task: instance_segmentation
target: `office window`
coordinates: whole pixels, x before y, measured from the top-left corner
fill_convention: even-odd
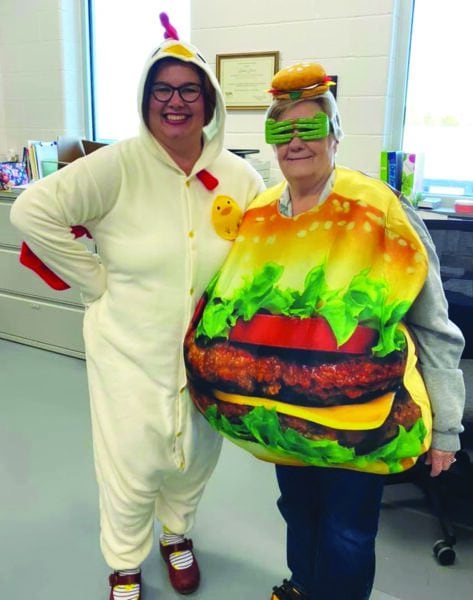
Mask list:
[[[135,135],[138,130],[137,88],[146,59],[164,39],[164,30],[159,19],[159,12],[166,12],[181,38],[188,41],[190,37],[190,0],[182,0],[178,2],[170,0],[135,0],[131,2],[118,2],[114,0],[89,0],[88,5],[90,65],[91,124],[94,139],[102,141],[113,141]]]
[[[404,127],[403,150],[409,152],[421,152],[425,153],[424,178],[424,191],[435,193],[473,196],[473,111],[472,107],[473,81],[470,71],[473,54],[473,37],[470,32],[473,19],[473,2],[469,0],[415,0],[413,14]]]

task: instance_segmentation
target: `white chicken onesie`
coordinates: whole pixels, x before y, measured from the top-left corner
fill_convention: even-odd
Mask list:
[[[188,395],[182,349],[184,336],[196,303],[231,247],[243,209],[264,188],[261,178],[246,161],[223,148],[225,110],[222,94],[211,68],[191,45],[169,39],[147,61],[141,81],[138,101],[141,123],[139,136],[104,147],[30,186],[14,203],[10,221],[22,232],[29,247],[49,268],[71,286],[79,287],[85,305],[84,334],[91,407],[95,463],[100,495],[102,551],[109,566],[116,570],[136,567],[143,562],[152,547],[154,517],[176,533],[186,533],[192,526],[197,505],[218,457],[222,440],[195,409]],[[203,69],[216,91],[217,101],[214,117],[204,131],[203,151],[189,175],[182,171],[146,127],[143,100],[147,74],[155,63],[167,57],[174,57]],[[96,243],[98,256],[92,254],[72,235],[70,227],[80,225],[87,228]],[[220,217],[217,207],[223,198],[231,200]]]

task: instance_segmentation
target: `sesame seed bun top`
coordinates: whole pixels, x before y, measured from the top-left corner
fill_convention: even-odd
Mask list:
[[[405,217],[401,206],[388,187],[380,182],[338,166],[335,188],[325,202],[293,218],[280,216],[275,200],[284,189],[285,184],[269,189],[250,205],[241,231],[235,242],[235,248],[227,259],[226,268],[217,286],[224,296],[229,297],[235,288],[241,285],[241,278],[249,276],[271,262],[283,265],[285,269],[280,281],[281,286],[303,290],[306,274],[316,265],[324,265],[326,281],[330,289],[340,289],[349,284],[353,277],[369,268],[371,278],[385,282],[387,298],[391,301],[398,299],[412,301],[419,291],[418,283],[424,281],[427,268],[427,258],[425,250],[415,231]],[[364,200],[376,197],[376,203]]]

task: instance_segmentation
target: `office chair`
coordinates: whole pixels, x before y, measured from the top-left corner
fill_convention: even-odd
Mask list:
[[[466,391],[466,404],[463,422],[465,430],[461,435],[461,449],[456,456],[457,460],[450,470],[435,478],[430,477],[430,468],[421,460],[408,472],[386,477],[386,485],[409,482],[415,484],[423,491],[433,513],[437,517],[443,537],[435,542],[432,549],[434,556],[440,565],[452,565],[457,557],[454,548],[456,538],[449,512],[450,501],[453,497],[472,501],[473,499],[473,395],[473,326],[471,317],[473,306],[473,219],[448,219],[443,220],[430,219],[425,221],[434,242],[439,258],[442,281],[449,305],[449,317],[462,330],[466,342],[460,365],[464,372]]]

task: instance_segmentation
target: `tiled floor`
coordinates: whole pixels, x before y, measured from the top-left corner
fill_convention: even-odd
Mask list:
[[[83,361],[0,340],[0,598],[9,600],[107,600],[106,577],[109,571],[102,560],[98,546],[98,517],[90,435],[85,367]],[[284,528],[275,505],[277,493],[272,466],[258,461],[230,444],[225,444],[220,462],[203,498],[197,526],[193,533],[203,572],[202,587],[191,597],[208,600],[268,600],[271,587],[286,575],[284,555]],[[431,546],[441,536],[437,522],[428,512],[422,497],[414,486],[404,484],[386,487],[378,541],[378,568],[372,600],[470,600],[473,596],[473,503],[456,507],[457,560],[452,567],[440,567],[432,557]],[[162,564],[155,549],[144,565],[145,600],[174,600],[179,597],[168,585]]]

